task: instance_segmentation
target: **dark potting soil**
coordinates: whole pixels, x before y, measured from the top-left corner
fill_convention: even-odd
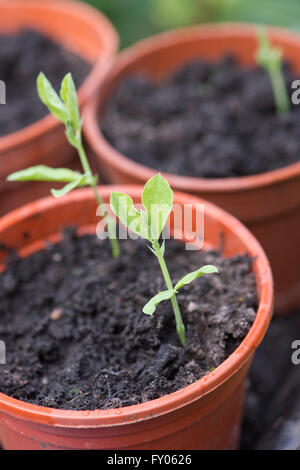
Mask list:
[[[45,107],[39,100],[36,88],[36,80],[39,72],[43,71],[58,91],[63,76],[67,73],[71,72],[77,87],[81,84],[88,73],[91,66],[83,59],[37,31],[29,30],[24,30],[16,34],[0,35],[0,79],[6,83],[6,105],[1,105],[0,124],[0,136],[5,135],[23,128],[44,117],[48,113]]]
[[[213,178],[237,177],[262,173],[292,164],[299,160],[300,136],[300,107],[293,105],[289,113],[279,116],[275,111],[273,94],[269,77],[265,71],[258,67],[246,68],[238,64],[232,56],[227,56],[212,63],[201,60],[186,65],[161,83],[155,83],[145,76],[129,76],[122,80],[117,89],[108,101],[101,124],[104,135],[112,145],[129,158],[154,169],[180,175]],[[296,77],[289,64],[284,64],[284,75],[289,93],[291,93],[291,83]]]
[[[197,380],[224,361],[245,337],[255,318],[257,306],[255,282],[251,269],[251,261],[244,254],[227,260],[216,252],[186,252],[182,243],[167,241],[166,258],[174,280],[204,264],[214,264],[220,268],[220,275],[208,275],[185,287],[178,298],[187,330],[187,345],[182,347],[177,336],[173,313],[169,301],[159,305],[154,315],[150,317],[142,314],[142,307],[152,296],[165,287],[157,261],[143,240],[122,240],[122,256],[118,259],[111,259],[108,241],[99,241],[95,236],[76,237],[73,231],[68,231],[59,244],[48,245],[46,249],[25,259],[11,256],[6,271],[0,275],[0,338],[5,341],[7,350],[6,365],[1,366],[0,391],[15,398],[40,405],[65,409],[107,409],[145,402],[175,391]]]

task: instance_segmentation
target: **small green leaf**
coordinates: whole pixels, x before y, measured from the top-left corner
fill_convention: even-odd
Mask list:
[[[81,130],[81,122],[79,109],[78,104],[76,89],[71,73],[67,73],[63,79],[61,85],[60,95],[66,106],[69,113],[69,117],[72,124],[75,130]]]
[[[143,309],[143,313],[144,313],[151,316],[155,311],[158,304],[163,301],[168,300],[173,296],[174,292],[174,290],[167,290],[160,292],[147,302]]]
[[[77,181],[80,177],[84,176],[77,172],[64,168],[52,168],[47,166],[41,165],[37,165],[24,170],[18,171],[9,175],[7,179],[10,181],[43,181],[66,182],[70,182]]]
[[[217,273],[219,272],[217,268],[215,266],[211,265],[206,265],[195,271],[188,274],[178,281],[174,289],[176,292],[182,287],[192,282],[203,275],[208,274]]]
[[[65,134],[68,141],[71,145],[77,149],[80,144],[80,138],[81,140],[80,133],[78,137],[78,132],[76,132],[73,126],[68,123],[67,122],[66,127]],[[79,136],[79,141],[78,139]]]
[[[69,183],[62,188],[58,190],[54,189],[51,189],[51,192],[54,197],[58,198],[63,196],[77,187],[79,187],[85,180],[85,176],[83,175],[80,177],[75,181],[73,181]]]
[[[282,68],[282,50],[279,48],[272,45],[269,39],[265,28],[259,28],[257,33],[258,39],[258,50],[256,51],[255,58],[259,65],[266,70],[269,76],[273,90],[275,104],[277,113],[282,114],[287,113],[290,109],[290,99]]]
[[[110,204],[113,211],[123,224],[131,230],[142,237],[150,241],[147,218],[145,212],[139,212],[134,206],[133,201],[131,197],[125,194],[121,193],[111,192]]]
[[[45,75],[41,72],[37,79],[37,89],[39,97],[42,102],[55,117],[62,122],[65,123],[67,122],[69,114],[67,109],[65,105],[58,95]]]
[[[282,56],[282,49],[272,46],[267,33],[266,29],[261,27],[262,28],[258,28],[257,34],[259,46],[255,56],[257,62],[263,67],[267,69],[276,67],[280,64]]]
[[[151,231],[152,237],[157,240],[160,236],[172,209],[173,203],[173,193],[167,180],[158,174],[149,180],[145,185],[142,197],[142,202],[148,214],[148,220],[149,228]]]

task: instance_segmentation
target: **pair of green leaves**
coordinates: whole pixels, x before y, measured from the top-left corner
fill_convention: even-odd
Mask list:
[[[142,202],[146,211],[138,211],[135,207],[131,197],[122,193],[112,192],[110,201],[111,207],[113,211],[124,225],[143,238],[149,241],[158,240],[167,221],[173,206],[173,193],[167,180],[159,174],[150,179],[145,185],[142,195]]]
[[[81,129],[82,123],[78,103],[76,89],[71,73],[66,74],[62,81],[59,96],[45,75],[41,72],[37,79],[37,90],[40,99],[52,114],[60,121],[65,124],[66,130],[66,136],[70,144],[76,148],[81,144]]]
[[[81,141],[81,121],[75,85],[70,73],[65,76],[61,84],[60,97],[56,92],[49,81],[43,73],[40,73],[37,79],[37,86],[38,94],[41,100],[52,114],[66,126],[66,135],[69,141],[76,148]],[[52,189],[51,192],[55,197],[59,197],[63,196],[77,187],[89,185],[96,182],[95,178],[64,168],[57,168],[57,169],[42,165],[38,165],[12,174],[8,177],[8,181],[47,181],[67,183],[63,188],[58,190]]]
[[[188,274],[178,281],[173,290],[168,290],[162,291],[149,300],[149,302],[145,305],[142,312],[148,315],[152,315],[155,311],[158,304],[163,301],[171,299],[174,294],[176,295],[180,288],[191,283],[198,278],[206,274],[211,274],[220,272],[215,266],[211,265],[205,265],[199,269]]]
[[[74,131],[81,131],[81,121],[77,98],[76,88],[71,73],[66,74],[61,83],[60,96],[58,95],[45,75],[41,72],[37,79],[37,89],[40,100],[56,118],[66,125],[67,128],[73,128]]]

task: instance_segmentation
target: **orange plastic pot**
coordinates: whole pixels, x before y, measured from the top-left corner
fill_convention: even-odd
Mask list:
[[[79,103],[81,107],[89,100],[97,88],[112,59],[118,48],[118,36],[110,22],[98,11],[82,3],[65,0],[5,0],[0,3],[0,32],[5,33],[17,31],[23,28],[31,28],[40,31],[79,55],[92,65],[91,71],[82,84],[79,90]],[[49,114],[40,120],[20,130],[0,138],[0,215],[36,198],[49,194],[49,188],[43,184],[33,184],[7,183],[6,178],[10,173],[37,164],[44,164],[52,166],[68,166],[74,156],[74,150],[67,144],[62,124]],[[1,111],[5,113],[5,105],[1,105]]]
[[[164,174],[174,189],[202,197],[220,206],[240,219],[255,235],[261,243],[270,259],[275,281],[275,308],[277,313],[284,313],[291,309],[300,305],[300,246],[299,242],[300,222],[300,162],[293,165],[274,171],[254,176],[222,179],[209,179],[181,176],[173,174]],[[160,80],[170,74],[178,67],[198,58],[213,60],[231,51],[241,63],[247,65],[254,65],[254,53],[257,47],[256,28],[252,25],[236,24],[216,25],[195,27],[184,30],[167,33],[145,40],[122,52],[102,84],[97,100],[90,103],[86,108],[84,124],[85,134],[92,149],[97,158],[100,173],[111,183],[143,183],[156,173],[153,169],[141,165],[121,154],[109,144],[102,134],[98,124],[107,101],[122,78],[129,74],[142,73],[156,80]],[[287,31],[275,28],[269,28],[270,39],[283,49],[285,58],[293,64],[296,70],[300,72],[300,36]]]
[[[174,203],[179,205],[190,204],[192,208],[189,216],[195,218],[201,208],[198,203],[205,203],[205,248],[219,248],[221,240],[224,248],[224,257],[247,252],[253,259],[253,270],[255,274],[259,304],[256,318],[248,334],[238,348],[216,369],[198,381],[176,392],[158,399],[141,404],[118,409],[87,411],[68,411],[35,406],[9,397],[0,393],[0,441],[5,449],[173,449],[234,449],[238,446],[245,380],[254,353],[264,336],[272,316],[273,296],[272,276],[269,263],[263,250],[251,233],[237,220],[219,208],[189,195],[174,192]],[[24,256],[44,247],[46,240],[57,240],[61,227],[77,224],[80,228],[80,233],[95,232],[95,226],[100,220],[96,215],[96,206],[93,194],[89,189],[82,189],[60,199],[48,198],[34,202],[7,215],[0,219],[0,242],[15,248]],[[111,191],[124,191],[132,197],[135,203],[140,203],[142,188],[134,186],[109,186],[101,189],[102,198],[108,203]],[[4,262],[4,255],[0,251],[0,264]],[[173,230],[179,229],[173,222]]]

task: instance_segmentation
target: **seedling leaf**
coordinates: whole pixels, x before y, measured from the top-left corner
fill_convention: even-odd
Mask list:
[[[78,187],[85,181],[85,176],[83,175],[76,180],[69,183],[62,188],[58,190],[54,189],[51,189],[51,192],[54,197],[58,198],[65,195],[69,192]]]
[[[188,274],[178,281],[174,289],[176,292],[182,287],[192,282],[203,275],[206,274],[218,273],[219,272],[217,268],[215,266],[211,265],[205,265],[199,269]]]
[[[148,315],[152,316],[155,311],[158,304],[163,301],[168,300],[173,296],[174,292],[174,290],[166,290],[160,292],[148,301],[146,305],[144,306],[143,311],[146,315]]]
[[[68,119],[68,111],[65,105],[60,98],[45,75],[41,72],[37,79],[37,88],[38,94],[40,99],[43,103],[54,116],[59,120],[64,123],[66,123]]]
[[[147,213],[143,212],[139,212],[134,206],[133,201],[131,197],[123,193],[111,192],[110,204],[113,211],[123,224],[131,230],[142,237],[150,241],[150,237],[148,227]]]
[[[158,174],[146,182],[142,196],[142,202],[148,214],[148,223],[150,232],[153,238],[157,240],[160,236],[172,209],[173,203],[173,193],[167,180]]]
[[[60,95],[65,104],[69,114],[69,118],[75,130],[80,130],[81,126],[81,122],[75,85],[71,74],[69,73],[65,75],[61,85]]]
[[[18,171],[9,175],[7,179],[10,181],[42,181],[65,182],[71,182],[76,181],[84,176],[77,172],[64,168],[53,168],[43,165],[37,165],[24,170]]]

